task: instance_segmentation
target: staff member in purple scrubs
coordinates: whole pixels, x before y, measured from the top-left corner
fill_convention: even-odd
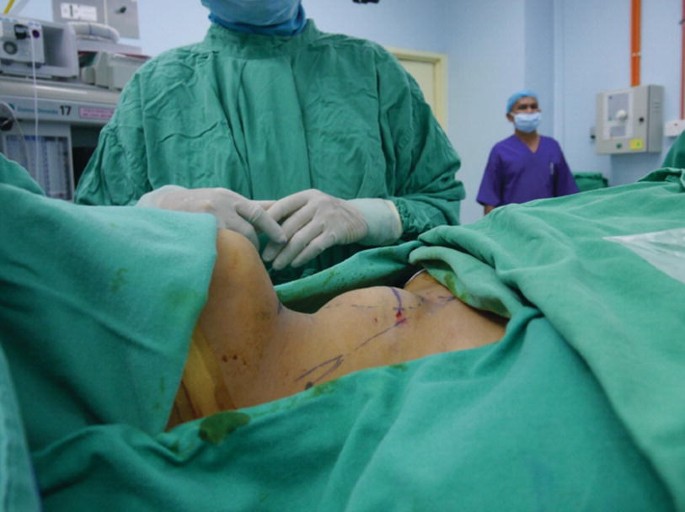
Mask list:
[[[515,134],[499,142],[492,148],[476,200],[484,206],[484,214],[488,213],[495,207],[511,203],[521,203],[536,199],[561,196],[578,192],[578,188],[558,142],[550,137],[540,135],[537,131],[541,116],[536,93],[529,90],[522,90],[512,95],[507,102],[507,119],[514,124]]]

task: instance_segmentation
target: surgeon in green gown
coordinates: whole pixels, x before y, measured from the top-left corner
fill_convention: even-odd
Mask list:
[[[461,163],[414,80],[388,52],[373,42],[319,31],[312,20],[307,20],[300,0],[203,0],[213,22],[203,42],[165,52],[142,67],[123,91],[115,114],[101,134],[98,146],[77,187],[76,202],[94,205],[131,205],[137,202],[162,208],[213,212],[223,227],[239,230],[256,244],[261,235],[262,258],[270,265],[275,284],[311,274],[346,258],[365,247],[389,245],[411,239],[434,226],[458,224],[463,185],[454,177]],[[255,221],[255,206],[266,209],[283,230],[267,229],[262,215]]]

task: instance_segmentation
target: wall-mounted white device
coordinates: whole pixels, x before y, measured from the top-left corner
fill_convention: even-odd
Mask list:
[[[646,85],[624,89],[600,92],[597,96],[596,125],[596,153],[601,154],[626,154],[662,151],[663,129],[663,105],[664,87],[657,85]]]

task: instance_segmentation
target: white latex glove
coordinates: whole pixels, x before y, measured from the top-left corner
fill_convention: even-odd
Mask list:
[[[217,228],[223,228],[238,232],[246,236],[259,250],[259,244],[257,232],[264,232],[269,238],[271,243],[285,243],[287,239],[284,231],[281,227],[266,211],[260,204],[228,189],[222,188],[208,188],[190,189],[173,185],[166,185],[160,188],[144,194],[139,200],[136,206],[149,207],[198,213],[210,213],[217,219]]]
[[[293,194],[277,201],[267,209],[269,214],[276,222],[285,219],[281,224],[288,239],[287,245],[269,242],[261,255],[265,262],[273,261],[272,267],[279,271],[287,266],[298,267],[316,257],[325,250],[335,245],[344,245],[357,242],[367,245],[381,245],[394,242],[403,232],[398,212],[391,202],[380,199],[366,199],[342,200],[314,189],[310,189]]]

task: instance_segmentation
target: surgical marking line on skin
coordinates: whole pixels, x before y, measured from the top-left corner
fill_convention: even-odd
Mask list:
[[[327,304],[321,308],[321,310],[332,309],[344,308],[365,309],[376,309],[380,306],[375,305],[357,304],[350,304],[344,303],[342,304],[339,303],[335,304]]]
[[[319,364],[308,370],[303,373],[295,379],[295,382],[299,381],[306,377],[318,369],[328,365],[332,363],[332,366],[321,375],[317,378],[306,384],[314,384],[318,382],[339,368],[343,364],[345,357],[343,354],[340,354]]]
[[[401,322],[400,323],[396,323],[393,325],[377,333],[369,338],[368,338],[363,342],[355,347],[355,351],[363,347],[375,339],[394,329],[399,326]]]
[[[353,351],[357,351],[375,339],[396,328],[406,323],[408,320],[404,314],[406,309],[403,305],[401,296],[397,288],[391,286],[390,288],[397,301],[397,306],[393,307],[395,311],[395,323],[389,327],[368,338],[360,344],[355,347]],[[313,367],[303,373],[295,379],[295,383],[306,377],[318,369],[333,364],[325,372],[316,379],[312,381],[308,381],[305,389],[307,389],[338,369],[343,363],[345,359],[345,354],[340,354]]]
[[[405,309],[402,303],[402,298],[398,291],[395,287],[390,287],[391,290],[395,296],[397,300],[398,305],[393,308],[396,312],[395,317],[396,321],[393,325],[377,333],[364,341],[360,344],[355,347],[355,351],[363,347],[375,339],[383,335],[391,330],[396,328],[403,324],[405,324],[408,320],[406,316],[404,316]]]

